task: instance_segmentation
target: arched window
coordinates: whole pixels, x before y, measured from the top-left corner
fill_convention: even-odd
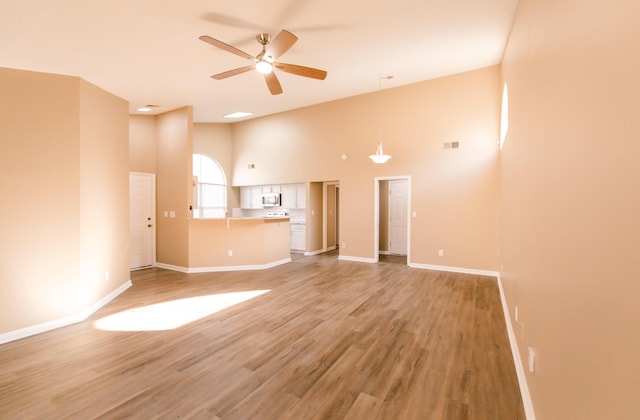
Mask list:
[[[225,217],[227,210],[227,184],[225,175],[221,166],[213,159],[205,155],[199,154],[193,154],[194,199],[193,218],[220,218]]]

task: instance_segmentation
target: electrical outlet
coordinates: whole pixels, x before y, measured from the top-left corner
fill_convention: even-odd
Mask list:
[[[341,246],[341,248],[345,249],[346,247],[346,242],[343,242]]]
[[[228,255],[229,257],[233,256],[233,252],[230,248],[228,251]]]
[[[443,255],[444,257],[444,251],[443,249],[439,249],[438,254],[438,255],[442,257]]]

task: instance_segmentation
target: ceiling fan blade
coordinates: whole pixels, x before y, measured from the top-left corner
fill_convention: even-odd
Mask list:
[[[264,55],[265,58],[272,62],[288,51],[297,41],[298,39],[295,35],[290,32],[286,30],[281,30],[280,32],[270,44],[268,44],[267,48]]]
[[[289,73],[305,77],[312,78],[320,80],[324,80],[327,76],[327,72],[323,70],[307,67],[298,65],[283,63],[274,63],[274,67],[279,70]]]
[[[249,71],[255,69],[255,65],[250,65],[252,66],[247,66],[227,71],[213,75],[210,77],[217,80],[221,80],[230,77],[241,74]]]
[[[202,15],[201,19],[212,23],[226,26],[250,30],[253,32],[257,29],[261,28],[261,25],[255,22],[252,22],[215,12],[207,12]],[[262,28],[266,30],[268,28]]]
[[[237,48],[227,44],[223,42],[213,38],[207,35],[203,35],[198,38],[201,40],[217,47],[232,53],[244,58],[255,60],[253,56]]]
[[[272,72],[264,75],[266,83],[272,95],[277,95],[283,93],[282,88],[278,79],[276,75]]]

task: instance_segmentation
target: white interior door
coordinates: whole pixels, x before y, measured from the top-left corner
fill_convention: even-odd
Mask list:
[[[152,174],[136,173],[130,173],[130,268],[133,269],[144,267],[152,266],[155,258],[155,176]]]
[[[407,222],[408,184],[408,180],[391,180],[389,183],[389,252],[396,255],[407,255]]]

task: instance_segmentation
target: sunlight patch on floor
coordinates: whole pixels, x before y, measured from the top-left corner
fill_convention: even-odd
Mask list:
[[[237,292],[200,296],[174,300],[136,308],[109,315],[94,322],[94,328],[107,331],[159,331],[175,329],[235,305],[266,293],[271,290],[257,290],[251,291]]]

